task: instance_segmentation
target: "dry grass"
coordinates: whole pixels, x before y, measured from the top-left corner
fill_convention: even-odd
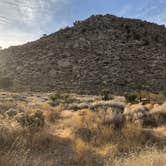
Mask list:
[[[146,98],[150,100],[150,102],[155,103],[162,103],[166,101],[166,95],[162,93],[154,93],[146,91],[141,91],[138,93],[136,93],[137,96],[142,98]]]
[[[114,128],[114,126],[110,125],[110,126],[103,124],[103,120],[105,119],[96,113],[92,112],[89,110],[83,110],[79,112],[80,116],[76,116],[76,120],[75,120],[77,128],[76,133],[75,131],[76,137],[77,138],[75,139],[80,138],[86,143],[86,147],[88,145],[95,148],[100,154],[100,148],[106,147],[107,149],[107,145],[111,145],[110,146],[111,155],[117,156],[125,153],[126,154],[132,152],[139,151],[146,146],[151,146],[159,141],[152,133],[132,124],[127,124],[121,129]]]
[[[18,139],[16,138],[22,135],[22,130],[20,126],[15,122],[12,122],[4,119],[0,119],[0,145],[1,149],[3,148],[7,148],[5,147],[9,148],[12,144],[15,139]]]
[[[11,108],[16,110],[18,114],[9,118],[5,116],[1,116],[0,121],[0,165],[5,166],[40,166],[38,165],[49,166],[60,165],[64,166],[68,165],[75,166],[107,166],[111,165],[120,166],[122,165],[127,166],[141,164],[141,165],[154,166],[158,163],[163,166],[165,162],[165,154],[164,150],[166,143],[166,138],[164,133],[165,129],[165,112],[166,108],[165,104],[159,105],[152,104],[148,106],[139,105],[139,110],[146,112],[149,118],[157,122],[157,126],[161,126],[163,127],[153,128],[152,122],[148,121],[150,128],[144,128],[144,126],[138,126],[131,122],[127,121],[125,115],[120,110],[124,109],[125,105],[125,99],[122,97],[116,97],[111,101],[101,101],[97,98],[92,100],[88,98],[88,102],[79,103],[74,103],[82,110],[72,111],[65,111],[65,106],[60,105],[55,107],[45,102],[40,104],[34,102],[33,104],[26,102],[1,102],[0,105],[1,110],[3,110],[2,115]],[[139,112],[137,107],[133,104],[128,107],[132,109],[131,113]],[[153,147],[153,150],[145,150],[146,148],[150,148]],[[90,110],[90,106],[96,109]],[[84,103],[89,107],[86,109]],[[147,107],[149,111],[145,111]],[[38,101],[35,97],[36,102]],[[67,103],[68,106],[71,105]]]
[[[16,109],[15,108],[17,107],[17,103],[12,101],[7,101],[5,102],[0,102],[0,114],[4,116],[5,112],[12,108]]]
[[[157,107],[152,109],[151,111],[148,119],[149,125],[153,126],[153,125],[158,127],[161,126],[165,125],[166,123],[166,103],[163,104]]]
[[[137,154],[132,154],[127,158],[122,158],[115,160],[112,162],[111,161],[106,164],[107,166],[111,166],[110,165],[111,162],[111,165],[116,166],[141,166],[139,165],[144,166],[165,166],[166,160],[166,152],[164,151],[158,151],[154,149],[150,150],[142,151],[141,153]]]
[[[60,115],[64,108],[62,107],[64,106],[51,107],[50,105],[46,104],[44,105],[41,106],[41,107],[43,111],[45,118],[48,122],[52,122],[53,123],[58,119],[60,119]]]

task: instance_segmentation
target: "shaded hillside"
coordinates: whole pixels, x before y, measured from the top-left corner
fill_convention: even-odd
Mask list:
[[[16,89],[33,90],[62,90],[75,92],[96,93],[105,88],[109,88],[113,92],[120,92],[137,90],[166,91],[166,28],[163,26],[138,20],[121,18],[110,15],[98,15],[96,16],[92,16],[86,20],[75,22],[73,27],[68,27],[55,33],[40,39],[34,42],[28,43],[24,45],[10,48],[0,52],[0,83],[1,87]]]

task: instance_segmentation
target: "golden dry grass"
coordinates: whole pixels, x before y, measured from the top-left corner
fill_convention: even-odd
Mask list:
[[[113,161],[113,163],[114,164],[108,162],[106,165],[109,166],[111,164],[114,166],[141,166],[139,165],[144,166],[165,166],[166,160],[166,152],[164,151],[158,151],[154,149],[150,150],[142,151],[141,153],[137,154],[129,154],[131,155],[127,158],[121,158]]]
[[[139,165],[140,162],[142,166],[155,166],[157,162],[159,165],[164,166],[166,154],[164,150],[166,144],[165,129],[165,125],[155,128],[144,128],[128,122],[124,122],[123,127],[117,127],[117,120],[112,112],[114,110],[110,107],[107,109],[101,107],[96,112],[89,109],[85,109],[74,111],[65,110],[63,105],[61,105],[54,107],[45,102],[39,104],[35,95],[35,99],[32,97],[33,104],[28,102],[5,102],[0,103],[0,107],[3,111],[13,108],[18,111],[17,115],[12,118],[8,118],[4,116],[1,116],[0,121],[0,165],[5,166],[37,166],[41,165],[46,166],[52,166],[56,165],[61,166],[78,166],[111,166],[109,165],[118,166],[125,165],[123,166]],[[147,106],[151,115],[156,115],[156,113],[165,113],[165,104],[154,107],[152,104]],[[20,123],[16,118],[21,115],[25,115],[22,118],[24,124]],[[104,123],[109,119],[112,123]],[[119,97],[115,100],[122,100],[123,98]],[[111,113],[106,114],[106,109]],[[153,147],[153,149],[145,149],[149,148]],[[122,121],[118,121],[120,124]]]

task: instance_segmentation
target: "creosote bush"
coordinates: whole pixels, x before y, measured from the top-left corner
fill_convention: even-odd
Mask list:
[[[41,128],[43,128],[45,123],[45,119],[43,115],[43,112],[39,111],[34,112],[36,113],[30,114],[26,113],[22,113],[18,114],[18,116],[16,118],[17,122],[24,128],[26,128],[30,130],[30,131],[34,131],[38,130],[37,131]]]
[[[125,95],[127,102],[133,103],[136,102],[137,96],[136,94],[127,94]]]
[[[103,101],[104,99],[105,101],[110,99],[110,95],[109,97],[110,93],[108,89],[103,89],[101,92],[102,97]]]
[[[53,102],[57,101],[61,101],[67,103],[71,103],[77,101],[75,98],[69,95],[65,94],[56,93],[56,94],[51,95],[49,96],[50,98]]]

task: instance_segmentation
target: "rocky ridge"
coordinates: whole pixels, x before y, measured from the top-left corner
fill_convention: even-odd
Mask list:
[[[163,25],[159,25],[139,20],[122,18],[110,15],[95,15],[83,21],[79,21],[75,22],[73,27],[68,27],[50,35],[44,37],[34,42],[30,42],[20,46],[11,47],[7,49],[0,51],[0,87],[2,88],[20,90],[35,90],[42,91],[59,90],[68,92],[87,93],[99,93],[103,89],[108,88],[113,93],[120,93],[141,90],[155,91],[157,92],[162,91],[166,92],[166,29]]]

